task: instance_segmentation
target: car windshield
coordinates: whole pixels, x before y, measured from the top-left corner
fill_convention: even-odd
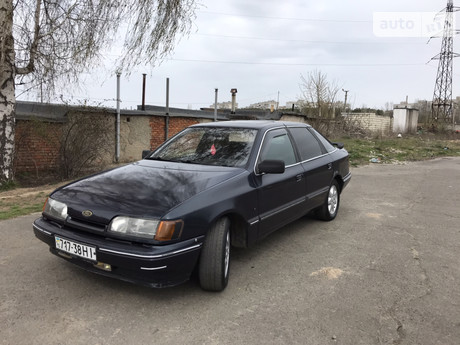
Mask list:
[[[161,160],[188,163],[220,166],[241,167],[247,163],[257,131],[256,129],[233,128],[220,127],[220,128],[197,127],[193,128],[188,128],[173,138],[167,143],[154,152],[148,159]]]

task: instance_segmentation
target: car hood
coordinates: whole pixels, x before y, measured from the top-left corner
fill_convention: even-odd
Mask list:
[[[243,172],[243,169],[237,168],[208,166],[169,162],[143,160],[138,162],[88,177],[60,188],[50,196],[54,199],[66,203],[68,207],[68,214],[73,218],[83,219],[93,222],[106,224],[117,215],[126,215],[138,217],[162,217],[171,209],[197,194],[211,187]],[[82,212],[89,209],[93,215],[88,218],[82,217]]]

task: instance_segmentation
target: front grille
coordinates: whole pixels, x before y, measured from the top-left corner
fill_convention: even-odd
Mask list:
[[[75,229],[88,232],[102,234],[100,233],[104,233],[106,229],[106,225],[104,224],[94,222],[90,222],[86,220],[82,220],[77,218],[74,218],[69,216],[66,221],[66,226]]]

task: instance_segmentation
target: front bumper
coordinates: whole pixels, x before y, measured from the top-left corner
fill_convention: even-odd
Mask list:
[[[159,246],[147,245],[137,245],[127,242],[112,240],[88,233],[78,232],[61,227],[42,218],[38,218],[33,224],[34,233],[37,238],[49,245],[51,253],[63,258],[72,263],[88,271],[130,282],[151,287],[165,287],[177,285],[188,280],[195,267],[199,257],[204,238],[203,236],[172,244]],[[55,235],[89,246],[96,247],[96,255],[99,266],[93,261],[59,251],[55,246]],[[110,264],[111,271],[101,269],[102,264]]]

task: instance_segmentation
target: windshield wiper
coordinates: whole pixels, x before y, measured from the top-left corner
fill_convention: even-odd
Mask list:
[[[165,159],[160,157],[149,157],[144,159],[150,160],[165,161],[170,161],[169,159]]]
[[[188,159],[179,159],[181,160],[177,160],[176,162],[189,164],[201,164],[199,163],[198,163],[195,161]]]

